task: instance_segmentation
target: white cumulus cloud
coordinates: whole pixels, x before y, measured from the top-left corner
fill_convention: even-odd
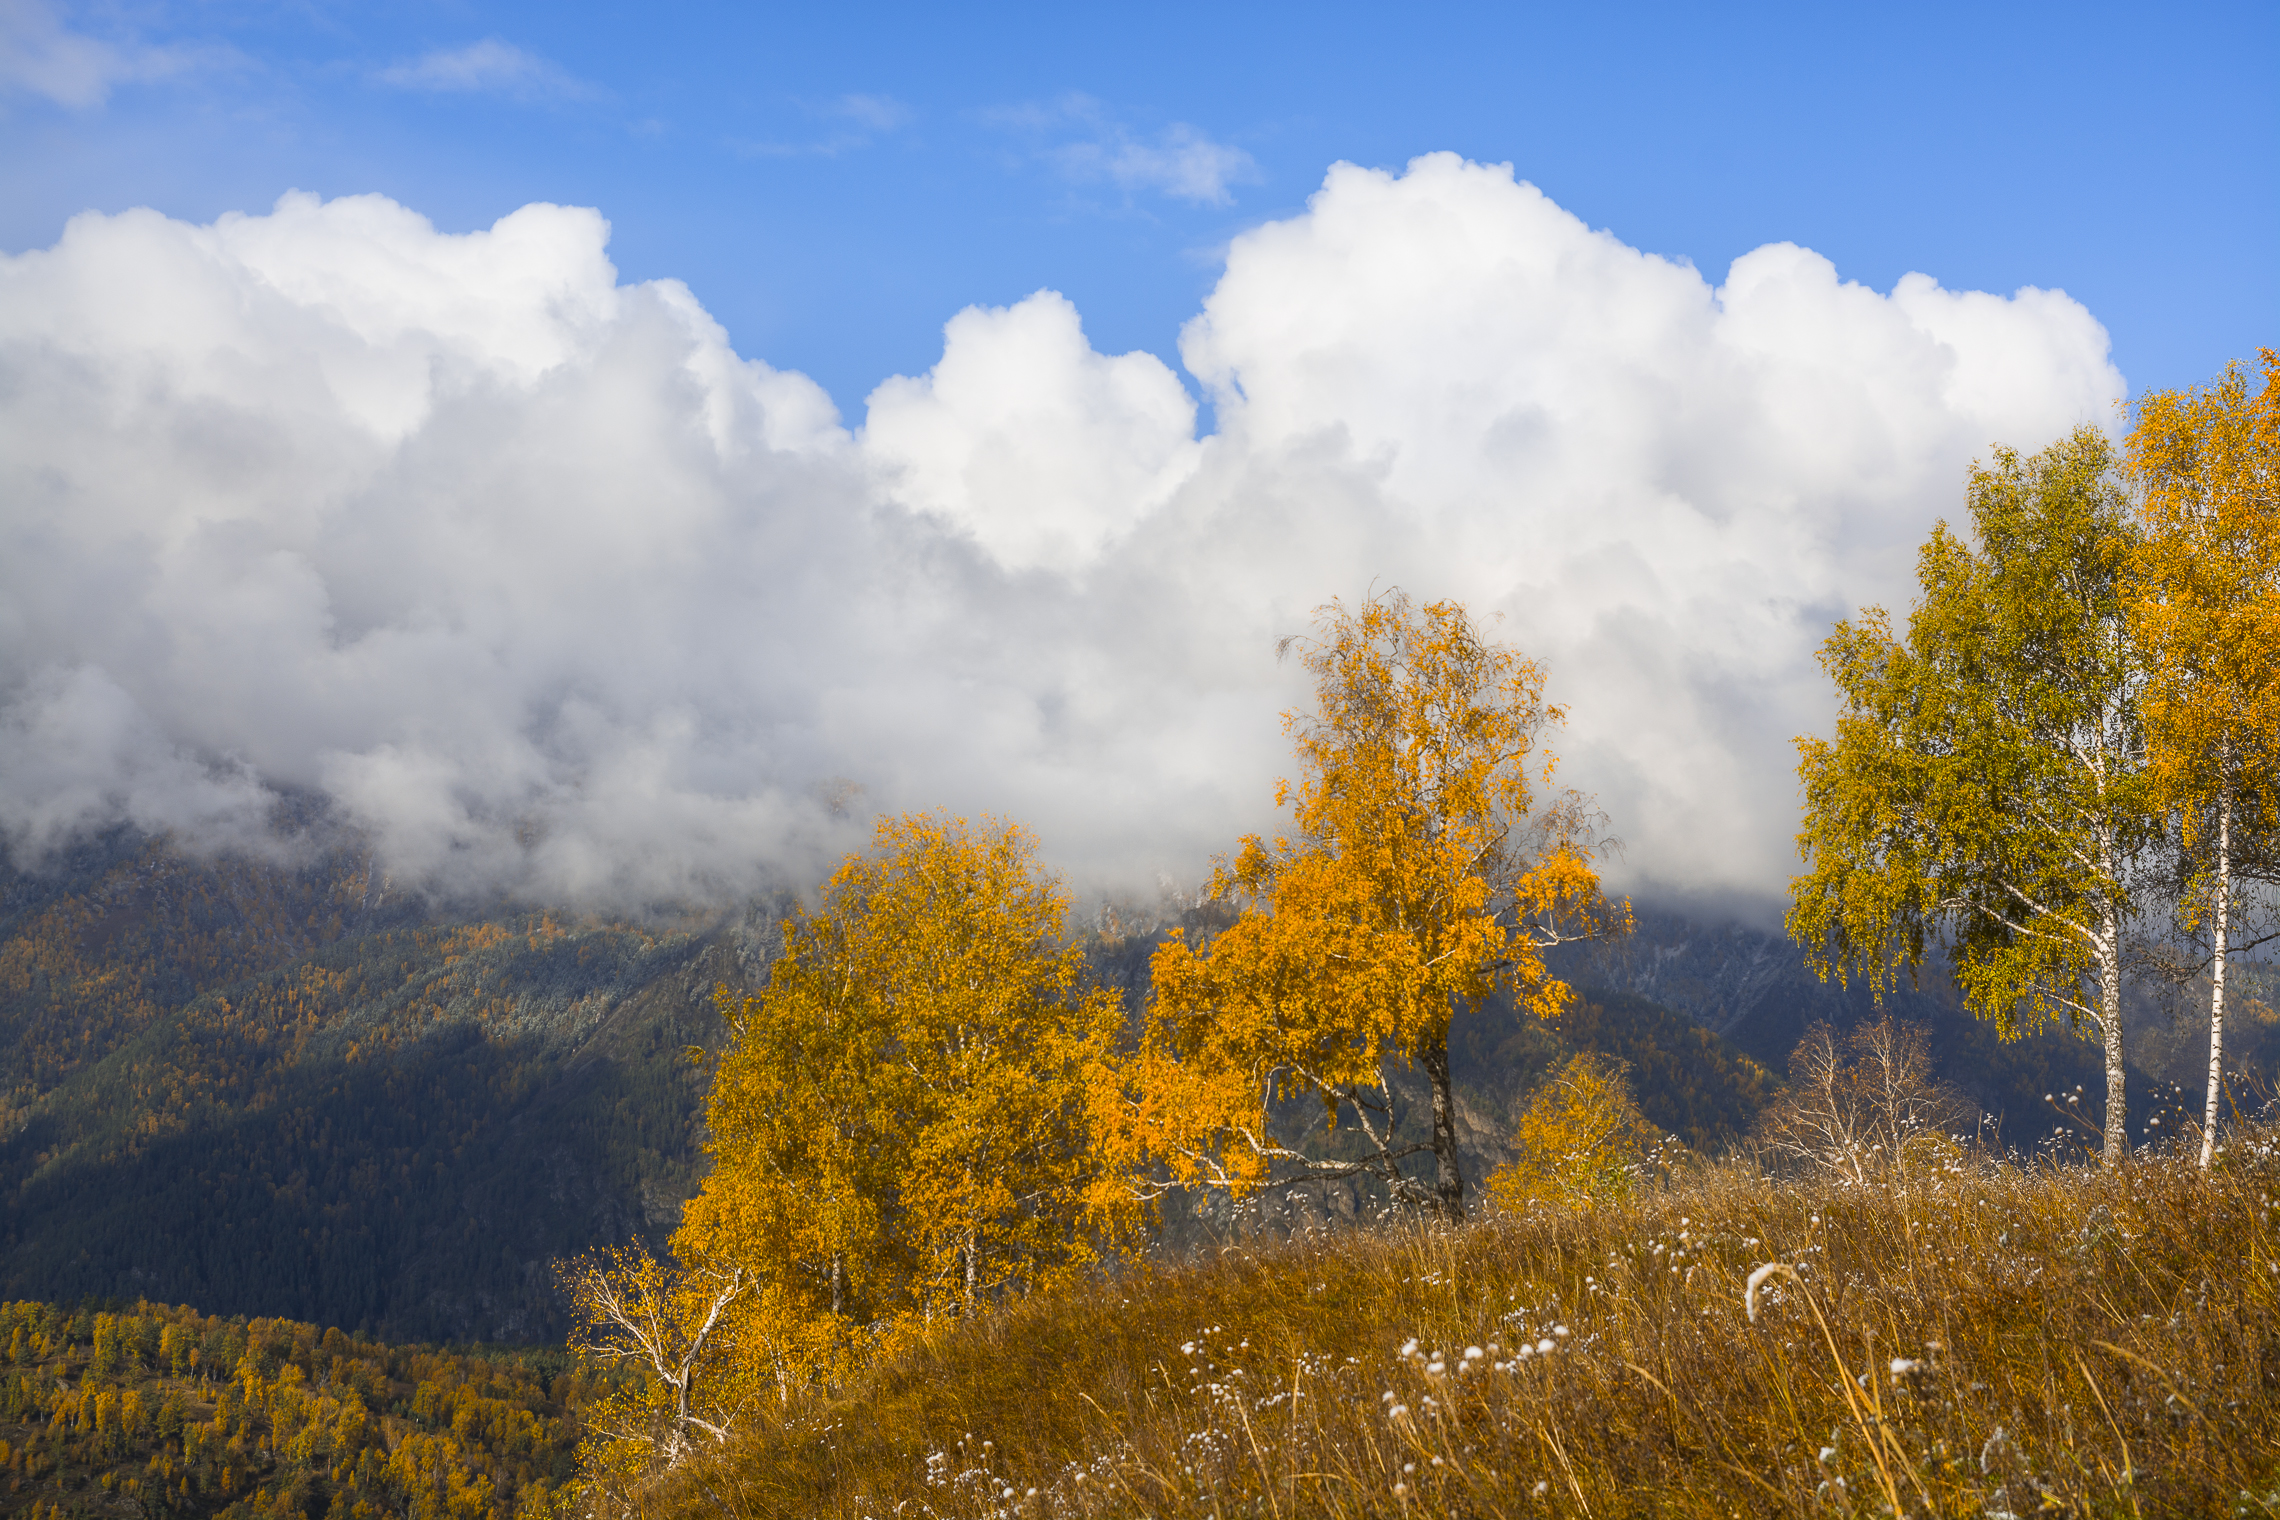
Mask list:
[[[928,376],[887,381],[870,396],[864,438],[894,500],[964,526],[1003,565],[1071,570],[1098,557],[1109,541],[1161,507],[1194,472],[1200,456],[1194,403],[1173,372],[1152,354],[1102,356],[1085,341],[1076,307],[1054,292],[1043,292],[1009,309],[970,308],[947,324],[943,359]]]
[[[1161,357],[1099,354],[1060,295],[955,315],[930,373],[884,381],[852,428],[806,378],[741,356],[678,283],[620,284],[596,212],[533,205],[479,234],[446,235],[387,199],[286,197],[271,213],[194,226],[146,212],[76,217],[55,247],[0,260],[0,832],[28,855],[83,827],[124,819],[219,844],[259,841],[278,793],[319,793],[371,833],[398,879],[568,901],[703,895],[810,876],[856,835],[825,801],[844,777],[873,805],[1020,816],[1087,887],[1190,878],[1241,829],[1264,826],[1283,751],[1275,714],[1304,695],[1271,648],[1324,600],[1386,585],[1461,599],[1551,666],[1567,780],[1597,793],[1629,847],[1618,877],[1630,887],[1767,897],[1791,869],[1793,735],[1826,725],[1831,702],[1812,657],[1831,620],[1865,601],[1905,602],[1914,547],[1990,442],[2039,446],[2121,393],[2099,324],[2060,292],[1953,293],[1918,275],[1882,295],[1787,244],[1748,253],[1718,283],[1586,227],[1507,170],[1436,154],[1394,174],[1339,165],[1303,213],[1239,236],[1179,355],[1219,422],[1199,438],[1193,401]]]

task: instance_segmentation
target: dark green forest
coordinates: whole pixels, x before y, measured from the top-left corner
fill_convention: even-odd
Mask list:
[[[559,1340],[564,1328],[549,1263],[597,1244],[667,1230],[697,1177],[701,1075],[684,1053],[715,1038],[712,987],[742,976],[735,926],[641,927],[522,913],[479,919],[376,906],[363,862],[337,856],[293,872],[239,862],[188,863],[152,842],[114,839],[47,874],[10,876],[0,946],[0,1041],[10,1064],[0,1180],[8,1204],[0,1249],[0,1292],[31,1299],[160,1298],[220,1313],[280,1315],[393,1339]]]

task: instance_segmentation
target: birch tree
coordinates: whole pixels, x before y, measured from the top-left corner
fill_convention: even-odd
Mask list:
[[[2205,1168],[2214,1158],[2221,1105],[2228,960],[2238,950],[2243,861],[2271,858],[2273,836],[2280,831],[2280,467],[2280,354],[2263,349],[2261,386],[2237,363],[2213,386],[2154,392],[2137,402],[2126,448],[2125,471],[2138,492],[2146,532],[2132,564],[2130,618],[2148,653],[2151,676],[2145,703],[2152,770],[2161,797],[2177,818],[2186,890],[2179,914],[2188,932],[2206,936],[2210,988],[2207,1090],[2200,1161]]]
[[[1532,1094],[1511,1136],[1516,1158],[1489,1176],[1486,1187],[1493,1200],[1514,1213],[1540,1203],[1572,1208],[1618,1203],[1631,1195],[1659,1161],[1665,1165],[1681,1147],[1646,1121],[1631,1090],[1625,1064],[1600,1052],[1579,1052]]]
[[[722,1001],[731,1031],[707,1107],[715,1169],[685,1212],[675,1249],[747,1265],[768,1290],[797,1298],[810,1321],[835,1326],[843,1348],[946,1315],[971,1316],[1006,1294],[1049,1284],[1090,1262],[1132,1219],[1100,1188],[1084,1117],[1122,1016],[1114,996],[1081,987],[1082,953],[1063,939],[1066,891],[1037,865],[1035,840],[1019,827],[912,814],[879,822],[872,853],[849,857],[823,889],[820,907],[785,924],[786,947],[760,997]]]
[[[1572,995],[1543,963],[1547,947],[1624,926],[1629,916],[1600,897],[1589,808],[1575,794],[1550,792],[1556,760],[1542,742],[1564,715],[1544,698],[1544,669],[1509,646],[1487,640],[1455,602],[1418,605],[1392,591],[1351,610],[1334,601],[1318,613],[1316,638],[1286,641],[1316,681],[1315,711],[1285,714],[1300,777],[1277,784],[1276,803],[1293,814],[1289,836],[1247,836],[1214,876],[1210,892],[1240,914],[1205,946],[1174,936],[1154,956],[1152,1013],[1140,1049],[1095,1123],[1128,1162],[1156,1162],[1166,1182],[1246,1189],[1271,1181],[1369,1175],[1454,1217],[1465,1208],[1447,1047],[1451,1017],[1508,988],[1526,1010],[1555,1017]],[[1291,1097],[1319,1098],[1332,1126],[1351,1122],[1367,1137],[1367,1153],[1356,1160],[1313,1160],[1273,1136],[1274,1107]],[[1430,1088],[1430,1132],[1419,1141],[1400,1132],[1386,1069],[1399,1061],[1421,1069]],[[1435,1183],[1428,1193],[1406,1174],[1405,1159],[1432,1155]]]
[[[661,1260],[637,1244],[568,1264],[561,1281],[581,1324],[571,1344],[589,1361],[613,1369],[631,1369],[636,1375],[590,1413],[581,1458],[587,1471],[622,1483],[653,1469],[678,1467],[700,1438],[718,1446],[727,1443],[749,1402],[749,1389],[737,1372],[733,1318],[755,1287],[753,1275],[737,1266],[708,1264],[688,1270]]]
[[[1878,607],[1836,627],[1820,656],[1841,698],[1834,738],[1799,739],[1806,816],[1797,843],[1809,869],[1792,880],[1788,927],[1823,980],[1864,981],[1878,997],[1919,973],[1928,948],[1943,943],[1967,1007],[2011,1039],[2054,1019],[2093,1030],[2103,1044],[2106,1082],[2103,1157],[2111,1165],[2127,1155],[2126,1067],[2121,1013],[2124,937],[2138,908],[2138,869],[2159,822],[2147,782],[2139,694],[2145,678],[2123,599],[2136,534],[2105,438],[2087,426],[2027,459],[2006,448],[1968,477],[1971,540],[1939,523],[1918,556],[1919,598],[1902,639]]]

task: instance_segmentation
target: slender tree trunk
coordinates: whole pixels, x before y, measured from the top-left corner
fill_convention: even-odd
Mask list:
[[[1464,1181],[1457,1151],[1446,1030],[1421,1041],[1418,1058],[1430,1080],[1432,1097],[1432,1147],[1436,1161],[1436,1194],[1440,1212],[1454,1221],[1464,1216]]]
[[[842,1314],[843,1304],[843,1259],[841,1253],[834,1252],[831,1259],[831,1312],[835,1318]]]
[[[2097,953],[2101,986],[2100,1019],[2104,1050],[2106,1087],[2103,1153],[2103,1165],[2118,1166],[2128,1155],[2126,1077],[2121,1012],[2120,918],[2116,907],[2109,901],[2105,907]]]
[[[2230,830],[2232,799],[2228,776],[2219,784],[2216,895],[2212,928],[2212,970],[2211,1019],[2203,1141],[2198,1165],[2205,1171],[2213,1163],[2222,1092],[2222,1054],[2226,965],[2228,946],[2230,879]]]
[[[976,1232],[969,1227],[965,1246],[964,1317],[970,1320],[975,1316],[978,1287],[978,1257]]]
[[[667,1456],[667,1467],[676,1466],[689,1447],[688,1432],[690,1421],[690,1384],[694,1374],[685,1368],[679,1377],[671,1380],[675,1393],[675,1416]]]

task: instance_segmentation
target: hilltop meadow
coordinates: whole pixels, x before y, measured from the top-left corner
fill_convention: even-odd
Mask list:
[[[640,1515],[828,1516],[1996,1515],[2205,1516],[2280,1513],[2280,1131],[2266,1124],[2238,1131],[2214,1174],[2198,1171],[2189,1144],[2142,1154],[2117,1169],[2024,1164],[1952,1148],[1864,1179],[1764,1171],[1747,1157],[1698,1166],[1618,1204],[1529,1207],[1473,1222],[1230,1242],[1178,1268],[1138,1269],[923,1338],[845,1385],[761,1420],[738,1441],[622,1498]]]

